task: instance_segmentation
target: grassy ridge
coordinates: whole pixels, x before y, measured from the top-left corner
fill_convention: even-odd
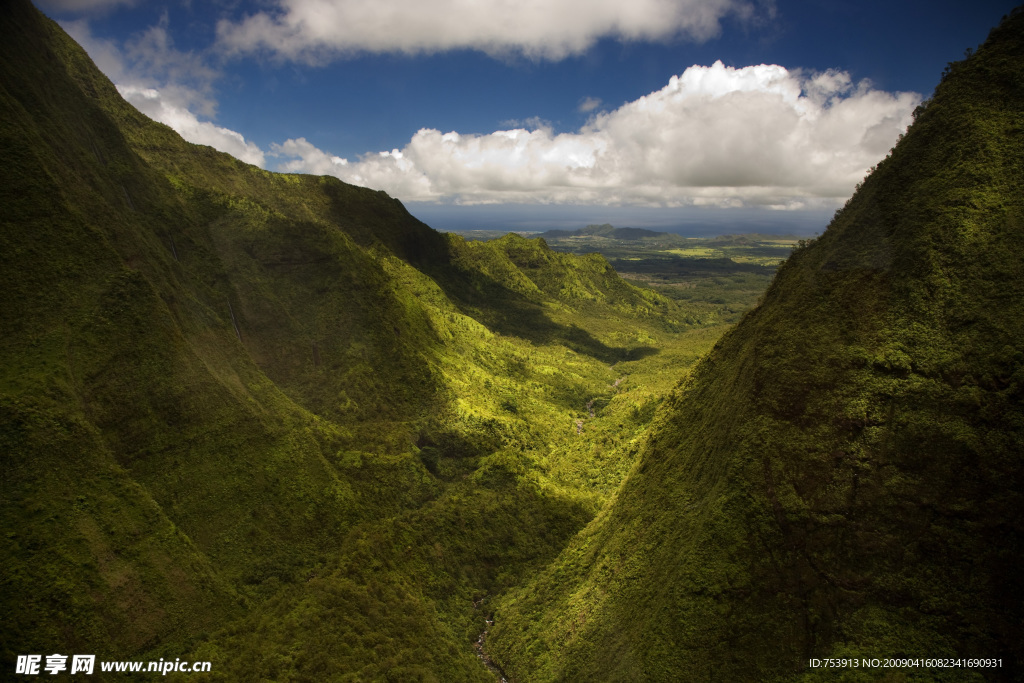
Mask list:
[[[693,680],[818,680],[807,667],[807,657],[961,657],[983,652],[1005,657],[1003,671],[907,670],[910,680],[962,680],[1019,675],[1024,598],[1013,576],[1021,559],[1021,454],[1024,450],[1022,325],[1024,154],[1020,125],[1024,101],[1024,15],[1018,12],[996,29],[978,53],[952,67],[909,131],[817,241],[798,250],[780,270],[763,303],[723,338],[660,412],[634,469],[613,501],[541,575],[501,599],[492,636],[492,654],[516,680],[675,680],[682,671]],[[850,672],[844,680],[872,679],[878,672]]]

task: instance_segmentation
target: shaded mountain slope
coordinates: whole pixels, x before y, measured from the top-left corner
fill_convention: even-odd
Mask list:
[[[763,303],[723,338],[660,412],[636,465],[613,501],[539,577],[506,596],[498,608],[491,653],[515,680],[754,680],[814,678],[808,657],[1003,657],[1003,670],[903,670],[909,678],[953,680],[1020,676],[1024,596],[1018,579],[1024,527],[1024,351],[1024,41],[1024,11],[1003,20],[976,54],[950,68],[904,138],[870,175],[820,238],[796,252],[780,270]]]
[[[79,48],[27,4],[11,3],[3,15],[2,179],[2,324],[3,481],[4,581],[5,612],[25,617],[4,620],[3,647],[24,653],[41,643],[80,648],[86,643],[104,643],[111,652],[140,652],[168,639],[192,639],[238,611],[245,601],[237,588],[315,558],[353,518],[353,491],[324,460],[325,447],[336,436],[274,386],[247,355],[231,324],[231,309],[240,303],[195,209],[131,150],[112,118],[69,75],[64,52],[85,60]]]

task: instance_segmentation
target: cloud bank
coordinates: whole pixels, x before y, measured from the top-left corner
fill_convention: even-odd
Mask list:
[[[285,59],[318,64],[344,52],[400,52],[412,54],[457,49],[476,49],[492,55],[520,54],[533,58],[558,59],[583,52],[603,36],[626,40],[664,40],[681,37],[702,41],[719,34],[721,20],[729,15],[747,19],[754,14],[753,3],[743,0],[520,0],[511,3],[506,0],[416,0],[277,0],[275,10],[258,12],[240,21],[222,20],[217,26],[219,46],[230,54],[266,51]]]
[[[870,166],[878,162],[905,130],[921,97],[915,93],[889,93],[872,89],[867,81],[854,85],[844,71],[807,74],[768,64],[735,69],[717,62],[710,66],[692,66],[657,91],[610,111],[597,114],[576,133],[556,133],[548,126],[495,131],[485,135],[463,135],[426,128],[418,131],[404,148],[364,155],[354,162],[322,151],[302,137],[272,146],[271,155],[283,158],[277,170],[332,175],[351,183],[381,189],[405,201],[439,201],[463,204],[524,203],[671,206],[763,206],[790,210],[847,198]]]
[[[921,97],[914,93],[890,93],[873,89],[867,81],[855,84],[845,72],[808,73],[767,64],[736,69],[717,62],[710,66],[691,66],[657,91],[613,109],[595,98],[584,97],[577,107],[591,116],[586,125],[573,132],[556,132],[551,123],[538,119],[503,123],[508,128],[481,135],[421,128],[403,147],[345,159],[320,149],[303,137],[272,145],[267,153],[235,131],[205,121],[216,113],[212,85],[221,75],[199,56],[175,49],[167,33],[166,19],[122,45],[92,38],[84,20],[64,25],[115,83],[124,97],[151,118],[169,125],[189,141],[210,146],[262,167],[269,156],[277,159],[277,171],[329,174],[351,183],[384,190],[405,201],[471,205],[522,204],[673,207],[677,206],[803,208],[833,205],[848,197],[869,167],[878,162],[906,128]],[[291,0],[295,6],[314,7],[306,0]],[[683,5],[665,1],[658,6],[677,9]]]

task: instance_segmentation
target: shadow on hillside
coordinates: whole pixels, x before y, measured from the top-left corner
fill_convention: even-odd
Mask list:
[[[548,316],[540,302],[531,299],[507,287],[500,282],[480,272],[455,269],[449,264],[423,264],[419,266],[433,278],[462,313],[473,318],[495,333],[522,338],[536,344],[560,344],[578,353],[587,355],[605,363],[612,363],[643,358],[658,353],[659,349],[652,347],[616,347],[607,345],[586,330],[574,324],[565,325],[557,323]]]
[[[536,344],[559,343],[577,352],[607,363],[643,358],[657,353],[658,349],[651,347],[628,348],[608,346],[577,325],[563,325],[555,322],[546,314],[540,302],[529,298],[476,269],[457,266],[446,238],[408,213],[400,203],[374,195],[366,205],[353,203],[350,186],[330,183],[326,191],[331,200],[332,214],[344,231],[358,243],[366,245],[379,242],[435,281],[463,314],[468,315],[498,334],[519,337]],[[361,228],[352,222],[355,209],[372,214]]]

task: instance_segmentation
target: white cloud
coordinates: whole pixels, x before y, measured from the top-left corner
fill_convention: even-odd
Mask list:
[[[63,22],[62,27],[83,47],[97,66],[115,85],[126,100],[149,117],[169,126],[190,142],[208,145],[248,163],[265,166],[264,152],[252,142],[247,142],[241,134],[208,121],[201,121],[196,114],[209,118],[216,114],[216,101],[212,98],[213,84],[219,77],[219,72],[208,66],[200,55],[175,49],[167,31],[167,14],[159,23],[126,42],[123,50],[112,41],[99,39],[92,35],[86,20]]]
[[[589,97],[585,97],[580,103],[577,110],[582,113],[589,113],[601,106],[602,102],[601,98]]]
[[[909,123],[920,98],[916,93],[888,93],[872,89],[867,82],[854,86],[846,73],[833,71],[807,75],[778,66],[762,65],[735,69],[718,62],[711,66],[692,66],[661,89],[613,110],[597,114],[578,132],[557,134],[548,126],[497,131],[486,135],[468,135],[421,128],[403,149],[364,155],[355,161],[333,157],[302,138],[274,146],[273,154],[293,158],[281,164],[280,170],[334,175],[348,182],[376,188],[408,201],[450,201],[466,204],[505,203],[550,203],[724,206],[756,205],[787,209],[842,200],[896,141]]]
[[[188,101],[178,101],[180,105],[199,110],[204,116],[211,117],[215,115],[216,103],[212,96],[214,82],[220,77],[219,71],[207,65],[203,56],[192,52],[185,52],[175,49],[168,31],[168,15],[165,11],[159,23],[136,35],[125,44],[125,60],[132,65],[132,71],[148,80],[163,84],[163,91],[172,86],[179,95],[187,95]]]
[[[262,11],[237,22],[222,20],[218,26],[219,43],[226,52],[237,53],[266,50],[282,58],[316,63],[324,61],[339,53],[359,51],[419,53],[468,48],[494,55],[520,54],[535,58],[558,59],[583,52],[603,36],[626,40],[666,40],[680,36],[700,41],[716,36],[720,31],[720,20],[727,16],[750,17],[755,13],[750,0],[517,0],[475,0],[276,0],[277,8],[271,12]]]
[[[206,121],[201,121],[187,108],[174,104],[160,90],[129,85],[119,85],[118,89],[124,99],[151,118],[169,126],[190,142],[198,144],[208,145],[248,163],[263,167],[265,163],[264,152],[252,142],[247,142],[241,134]]]

